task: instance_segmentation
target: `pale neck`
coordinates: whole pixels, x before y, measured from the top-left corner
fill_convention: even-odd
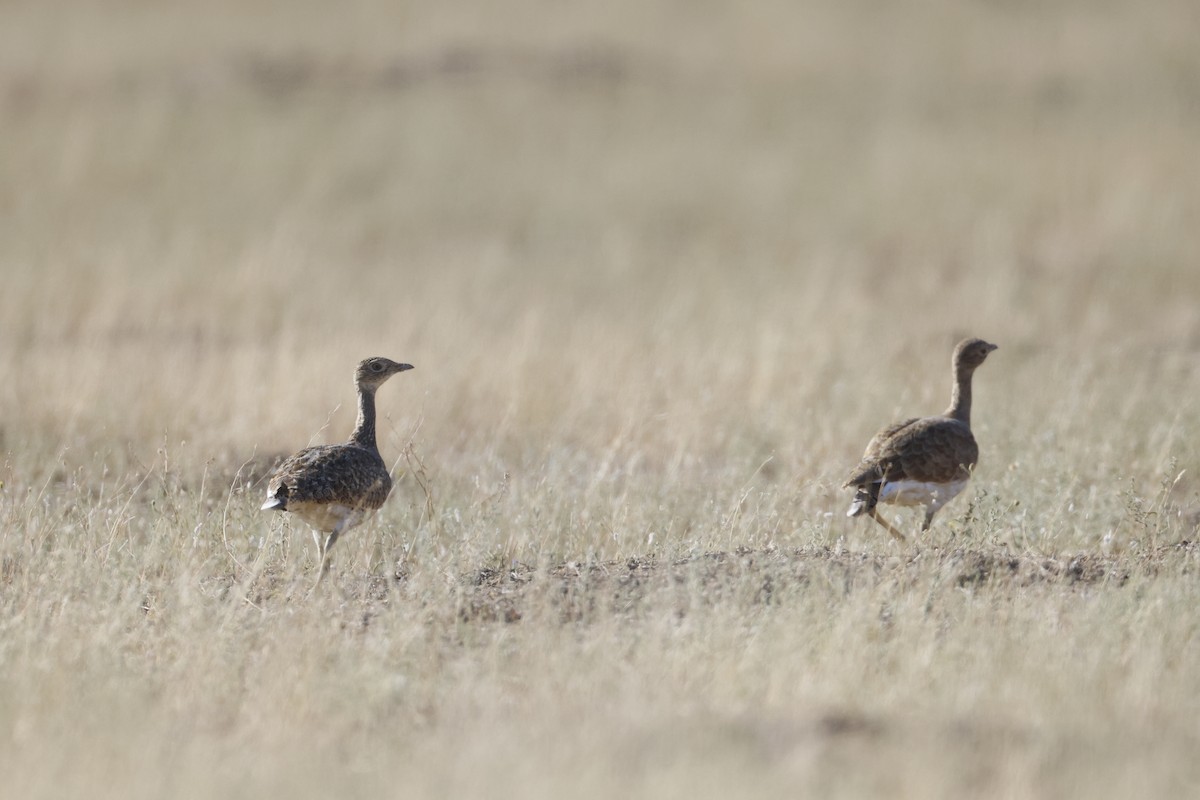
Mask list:
[[[376,440],[376,419],[375,396],[373,389],[359,387],[358,394],[358,414],[355,428],[350,441],[359,446],[373,451],[378,452]]]
[[[974,369],[965,367],[956,367],[954,384],[950,407],[945,411],[945,416],[961,421],[969,426],[972,401],[972,378]]]

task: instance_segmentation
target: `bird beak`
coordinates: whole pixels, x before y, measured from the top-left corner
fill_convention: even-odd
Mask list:
[[[404,363],[398,365],[397,371],[400,372],[410,370],[414,368],[411,364]]]

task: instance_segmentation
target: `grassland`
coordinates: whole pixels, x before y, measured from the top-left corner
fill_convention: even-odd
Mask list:
[[[1200,21],[1192,3],[613,3],[573,7],[520,0],[512,4],[11,2],[0,9],[0,797],[1179,797],[1200,792],[1200,304]],[[843,475],[879,424],[946,405],[952,343],[970,332],[1001,344],[976,377],[975,429],[984,453],[973,483],[918,545],[898,547],[876,526],[844,518]],[[265,475],[283,453],[345,436],[353,422],[351,366],[365,355],[388,355],[417,365],[380,391],[381,447],[399,481],[382,513],[339,543],[327,590],[308,598],[314,552],[304,527],[258,511]]]

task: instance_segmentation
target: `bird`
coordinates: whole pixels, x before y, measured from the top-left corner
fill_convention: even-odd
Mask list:
[[[970,428],[973,373],[998,346],[978,338],[966,338],[955,347],[952,360],[954,381],[950,405],[942,415],[908,419],[884,427],[868,443],[861,461],[842,486],[856,490],[847,514],[850,518],[867,514],[902,543],[906,538],[877,512],[878,503],[926,507],[921,532],[927,531],[936,512],[962,491],[968,483],[978,459],[978,446]]]
[[[315,446],[301,450],[281,463],[268,483],[266,500],[260,509],[293,513],[312,527],[320,561],[319,584],[329,568],[329,554],[340,535],[359,524],[383,505],[392,488],[392,479],[377,447],[375,393],[394,374],[413,369],[412,365],[373,356],[360,362],[355,369],[355,382],[358,398],[358,413],[355,427],[348,441],[341,444]]]

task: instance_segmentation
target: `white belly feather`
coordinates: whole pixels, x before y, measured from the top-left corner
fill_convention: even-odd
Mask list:
[[[371,509],[361,509],[338,503],[327,504],[295,502],[288,503],[288,509],[315,529],[328,534],[335,529],[342,533],[356,526],[371,513]]]
[[[878,500],[882,503],[888,503],[903,506],[925,506],[934,511],[942,507],[962,491],[968,483],[968,478],[957,481],[946,483],[922,482],[909,480],[885,482],[881,488]]]

